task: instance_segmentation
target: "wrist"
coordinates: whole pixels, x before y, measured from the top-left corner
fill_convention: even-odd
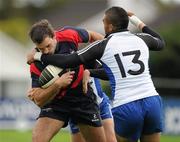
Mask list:
[[[146,25],[144,23],[141,23],[141,25],[140,23],[138,27],[141,31]]]
[[[62,83],[63,85],[63,82],[62,81],[57,79],[54,83],[55,88],[60,89],[60,91],[63,87]]]
[[[42,61],[41,60],[42,53],[40,52],[36,52],[34,56],[34,60]]]
[[[140,29],[142,24],[143,26],[144,24],[137,16],[133,15],[129,17],[129,19],[132,24]]]

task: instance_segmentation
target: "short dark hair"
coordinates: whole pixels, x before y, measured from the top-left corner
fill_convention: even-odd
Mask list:
[[[112,24],[115,29],[115,30],[126,29],[127,29],[129,21],[128,15],[127,13],[123,8],[119,7],[112,7],[110,8],[105,11],[105,14],[109,23]]]
[[[34,43],[38,43],[39,44],[43,42],[41,41],[45,40],[43,39],[49,36],[50,37],[54,37],[54,30],[52,26],[47,19],[43,19],[39,21],[32,25],[32,26],[29,32],[29,35],[31,39]]]

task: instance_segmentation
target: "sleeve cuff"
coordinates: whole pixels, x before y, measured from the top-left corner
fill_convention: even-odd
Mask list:
[[[34,60],[42,61],[41,60],[42,53],[38,52],[36,52],[34,56]]]
[[[134,16],[129,17],[130,22],[135,26],[139,28],[139,26],[142,22],[143,23],[137,16],[133,15]]]

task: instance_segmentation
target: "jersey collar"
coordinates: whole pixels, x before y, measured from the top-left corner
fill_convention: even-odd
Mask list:
[[[107,34],[106,34],[105,38],[107,38],[108,37],[116,34],[119,33],[129,32],[129,30],[127,29],[121,29]]]

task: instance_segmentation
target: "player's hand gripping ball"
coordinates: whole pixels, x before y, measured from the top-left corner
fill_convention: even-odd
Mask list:
[[[42,88],[46,88],[48,87],[55,82],[56,79],[66,72],[66,70],[52,65],[48,65],[41,73],[40,77],[39,78],[39,83]]]

